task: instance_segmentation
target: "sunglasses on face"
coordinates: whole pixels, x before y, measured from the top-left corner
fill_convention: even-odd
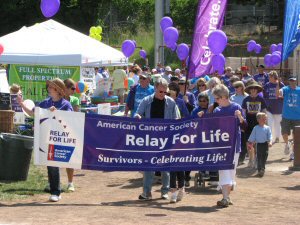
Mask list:
[[[208,101],[206,100],[199,100],[199,103],[206,103]]]
[[[204,84],[200,84],[199,87],[203,87],[207,85]]]
[[[164,91],[157,91],[161,94],[168,94],[168,92]]]

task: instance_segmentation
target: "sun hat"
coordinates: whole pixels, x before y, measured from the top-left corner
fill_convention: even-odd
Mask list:
[[[263,91],[263,88],[256,82],[252,82],[248,84],[245,89],[246,92],[250,92],[248,91],[253,88],[257,89],[258,93],[259,92]]]
[[[181,71],[178,67],[176,70],[175,68],[175,73],[180,73]]]
[[[57,91],[61,96],[65,96],[65,87],[64,83],[61,79],[57,78],[56,78],[52,80],[48,80],[46,81],[46,85],[47,85],[56,89]]]

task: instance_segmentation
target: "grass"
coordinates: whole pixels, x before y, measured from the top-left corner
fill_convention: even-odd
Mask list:
[[[47,183],[47,178],[45,170],[43,170],[39,167],[34,165],[33,164],[31,159],[31,163],[27,180],[26,181],[10,182],[6,182],[0,181],[0,201],[6,201],[18,199],[23,199],[37,194],[41,194],[45,193],[44,188]]]

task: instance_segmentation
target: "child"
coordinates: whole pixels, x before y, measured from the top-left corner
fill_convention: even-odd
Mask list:
[[[267,116],[266,113],[265,113],[259,112],[261,113],[257,113],[256,117],[259,124],[254,127],[248,140],[248,146],[253,149],[253,143],[256,143],[257,155],[257,164],[258,174],[259,178],[264,176],[265,168],[265,164],[267,160],[269,147],[273,146],[272,145],[272,135],[270,127],[266,125],[267,120]]]

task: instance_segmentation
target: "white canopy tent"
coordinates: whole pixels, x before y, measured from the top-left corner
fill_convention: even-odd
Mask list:
[[[4,47],[4,51],[0,58],[0,63],[7,64],[45,65],[64,66],[118,66],[127,65],[128,63],[127,59],[122,52],[68,27],[61,24],[53,20],[49,20],[42,23],[34,25],[30,27],[24,27],[17,31],[1,37],[0,42]]]

